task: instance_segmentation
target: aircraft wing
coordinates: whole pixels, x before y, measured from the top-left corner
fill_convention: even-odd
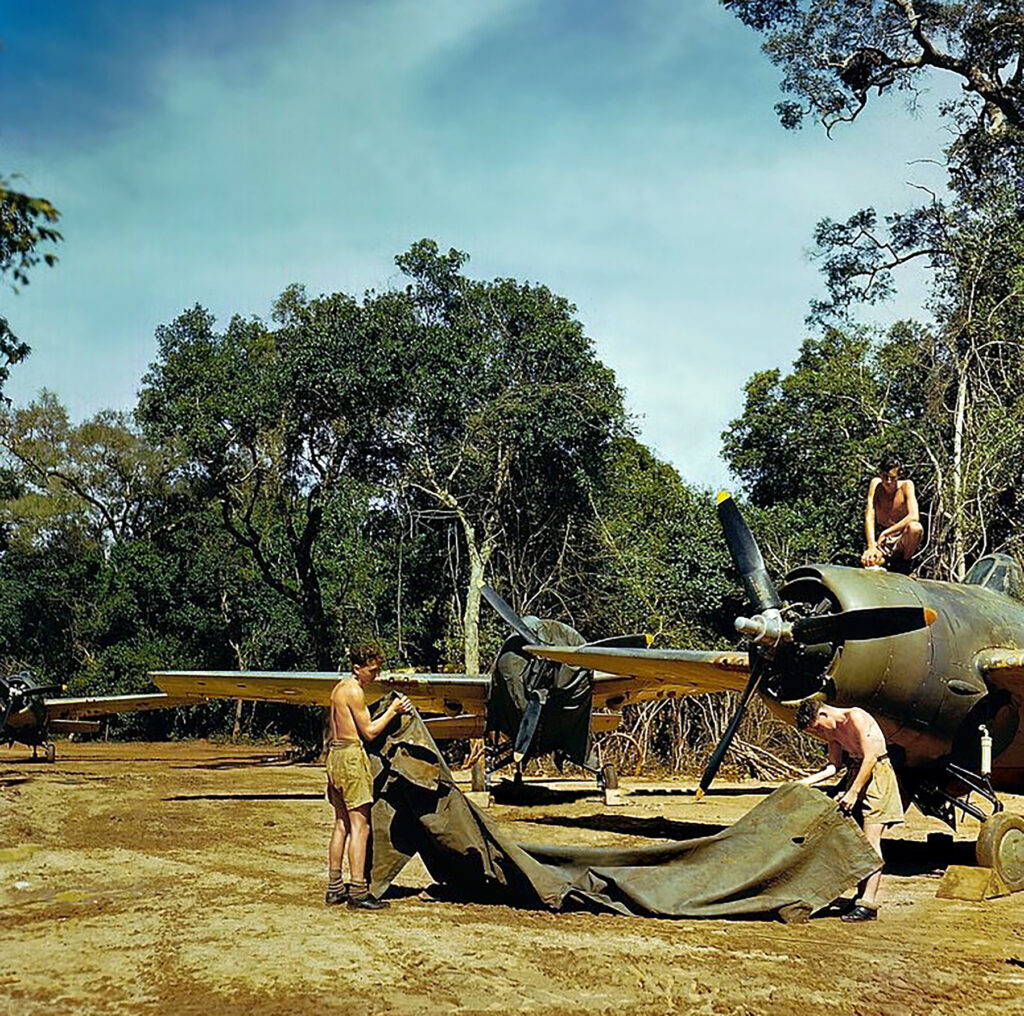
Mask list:
[[[594,707],[617,709],[625,704],[663,698],[728,690],[742,690],[749,675],[748,653],[733,651],[656,650],[641,648],[620,648],[596,646],[558,647],[531,645],[526,650],[536,656],[595,670]]]
[[[994,686],[1019,694],[1024,693],[1024,651],[1017,649],[991,649],[980,652],[976,658],[976,664],[983,677]]]
[[[187,703],[188,699],[176,698],[162,692],[134,695],[108,696],[95,696],[47,699],[43,705],[50,721],[100,716],[170,707]]]
[[[229,698],[323,706],[329,705],[331,692],[342,675],[331,672],[217,671],[154,671],[148,676],[168,695],[193,701],[214,698]],[[386,672],[365,688],[367,700],[372,702],[392,692],[405,693],[421,712],[443,714],[453,717],[468,713],[484,713],[489,680],[487,675]]]

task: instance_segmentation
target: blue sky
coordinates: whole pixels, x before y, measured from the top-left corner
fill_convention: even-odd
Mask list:
[[[15,402],[27,402],[43,386],[57,393],[76,417],[133,405],[142,375],[155,354],[154,329],[197,302],[224,320],[233,313],[267,316],[272,299],[293,281],[315,293],[385,287],[399,281],[392,258],[424,235],[471,254],[470,274],[540,281],[573,300],[601,358],[614,368],[646,441],[691,481],[716,487],[728,481],[718,454],[721,431],[742,407],[742,385],[754,370],[790,364],[805,333],[804,316],[821,283],[804,253],[820,217],[844,217],[864,205],[896,210],[919,200],[909,181],[940,186],[936,168],[913,161],[937,156],[944,140],[934,117],[910,118],[898,97],[870,108],[852,130],[785,132],[776,122],[777,72],[759,52],[759,40],[712,0],[297,0],[185,0],[142,3],[125,0],[0,0],[1,168],[60,207],[65,240],[56,269],[39,269],[20,294],[1,293],[2,312],[34,349],[6,387]],[[921,288],[913,286],[877,320],[920,312]]]

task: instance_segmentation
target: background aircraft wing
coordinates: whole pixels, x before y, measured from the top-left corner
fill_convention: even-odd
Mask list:
[[[74,697],[47,699],[43,705],[50,721],[88,717],[94,717],[161,708],[166,708],[187,703],[187,699],[172,697],[164,692],[135,695]]]
[[[733,651],[704,651],[605,647],[601,646],[555,647],[531,645],[525,648],[532,654],[574,666],[591,668],[595,671],[594,692],[594,707],[616,709],[627,703],[661,698],[728,690],[743,690],[750,671],[748,653]]]
[[[991,685],[1018,693],[1024,693],[1024,651],[1016,649],[990,649],[978,654],[976,661],[978,668],[982,675]]]
[[[213,671],[155,671],[149,675],[156,685],[169,695],[193,701],[212,698],[229,698],[324,706],[329,705],[331,692],[341,675],[331,672]],[[392,692],[405,693],[421,712],[446,714],[453,717],[466,713],[483,713],[489,681],[487,675],[386,672],[365,688],[367,700],[372,702]]]

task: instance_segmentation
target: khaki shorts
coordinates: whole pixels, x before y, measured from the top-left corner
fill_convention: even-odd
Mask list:
[[[332,741],[326,759],[326,768],[328,783],[328,797],[334,803],[334,795],[338,796],[346,808],[351,810],[373,802],[373,781],[368,758],[361,742],[357,741]]]
[[[861,796],[857,806],[863,824],[875,824],[892,825],[904,823],[904,813],[897,780],[890,761],[887,757],[878,760],[873,768],[871,777]],[[844,783],[848,787],[856,777],[860,764],[854,761],[849,768],[847,777]]]

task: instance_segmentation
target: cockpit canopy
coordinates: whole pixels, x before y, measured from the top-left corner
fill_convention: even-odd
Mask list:
[[[985,587],[1006,594],[1024,603],[1024,570],[1014,558],[1002,553],[994,553],[978,559],[969,571],[964,581],[967,584]]]

